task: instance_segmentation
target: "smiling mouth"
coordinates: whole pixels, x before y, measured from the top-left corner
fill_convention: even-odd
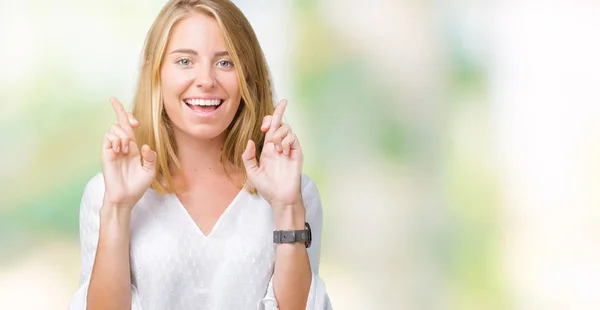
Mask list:
[[[216,110],[223,104],[224,100],[220,99],[185,99],[184,102],[189,108],[196,112],[203,113],[208,113],[212,112]]]

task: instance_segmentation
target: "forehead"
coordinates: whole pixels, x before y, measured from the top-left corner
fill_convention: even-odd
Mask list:
[[[225,44],[222,31],[215,18],[203,13],[192,13],[177,23],[173,29],[167,47],[167,52],[181,48],[188,48],[196,50],[201,54],[211,54],[216,50],[225,50]]]

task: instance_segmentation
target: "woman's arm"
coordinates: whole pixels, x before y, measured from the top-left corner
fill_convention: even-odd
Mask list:
[[[331,310],[332,308],[324,283],[319,277],[319,268],[322,230],[323,214],[320,197],[314,182],[307,175],[302,176],[302,198],[305,209],[305,220],[310,224],[312,233],[312,244],[307,250],[304,244],[276,244],[276,250],[275,269],[264,298],[259,305],[258,310],[300,309],[315,310]],[[308,258],[309,278],[306,273],[307,263],[304,258]],[[299,281],[306,281],[308,277],[308,284]],[[283,247],[287,245],[292,245],[292,247]]]
[[[115,221],[113,216],[106,212],[110,208],[102,208],[104,189],[103,175],[99,173],[88,181],[81,201],[79,218],[80,232],[81,264],[80,286],[71,300],[69,310],[97,309],[97,303],[103,303],[104,301],[101,296],[105,295],[109,291],[101,292],[116,286],[121,287],[119,293],[131,296],[124,309],[140,310],[141,308],[136,288],[132,285],[126,288],[126,284],[130,282],[128,269],[123,274],[119,268],[123,269],[122,263],[129,267],[129,254],[121,251],[124,246],[119,240],[128,242],[128,231],[126,232],[127,236],[113,233],[118,230],[110,227],[119,227],[110,222],[122,223],[124,219]],[[126,259],[121,259],[115,264],[104,258],[109,257],[112,254],[119,253]],[[118,277],[109,276],[111,268],[124,276]],[[107,305],[99,304],[104,309],[112,309]],[[110,302],[114,298],[112,294],[106,301]],[[94,282],[93,286],[90,290],[91,282]],[[115,252],[114,248],[120,250]],[[92,272],[94,275],[92,281]]]
[[[297,309],[305,309],[312,279],[312,273],[306,247],[304,243],[283,243],[276,245],[276,255],[273,278],[274,293],[280,310]],[[274,215],[276,230],[301,230],[305,228],[305,208],[303,203],[298,203],[300,204],[274,208],[276,211]]]
[[[131,209],[107,205],[103,205],[100,211],[100,224],[98,244],[89,286],[87,300],[87,309],[91,310],[102,309],[131,309],[131,288],[129,250],[129,233],[131,213]]]
[[[89,182],[84,193],[80,214],[80,223],[82,250],[82,286],[76,295],[72,304],[78,309],[85,308],[93,310],[98,309],[132,309],[132,305],[129,254],[130,223],[132,208],[138,202],[154,180],[156,175],[156,153],[146,145],[139,149],[132,129],[140,123],[125,111],[121,103],[115,98],[110,99],[118,120],[104,136],[102,152],[102,173]]]
[[[307,250],[304,244],[276,244],[276,255],[272,280],[269,284],[265,298],[259,304],[259,309],[308,309],[330,309],[331,307],[322,282],[317,278],[320,250],[320,238],[322,222],[322,208],[318,193],[313,181],[302,173],[303,154],[298,140],[288,124],[280,125],[287,103],[284,99],[275,109],[273,116],[265,116],[260,130],[266,132],[259,165],[256,156],[256,146],[253,141],[249,140],[242,158],[250,182],[271,206],[273,210],[275,230],[302,230],[306,220],[313,228],[313,246]]]

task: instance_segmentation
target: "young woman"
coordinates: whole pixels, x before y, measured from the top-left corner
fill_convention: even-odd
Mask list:
[[[171,0],[163,8],[148,33],[132,114],[128,114],[116,99],[110,99],[118,120],[104,137],[102,153],[102,172],[91,179],[84,190],[80,212],[80,232],[82,256],[81,286],[71,301],[71,309],[331,309],[330,302],[318,273],[322,224],[322,208],[318,192],[312,180],[302,173],[303,157],[299,142],[289,126],[280,122],[286,106],[285,100],[273,108],[271,85],[265,60],[254,31],[239,9],[228,0]]]

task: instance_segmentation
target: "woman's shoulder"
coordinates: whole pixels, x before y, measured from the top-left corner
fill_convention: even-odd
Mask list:
[[[322,208],[320,196],[317,186],[314,180],[307,174],[303,173],[301,178],[302,196],[307,215],[307,218],[313,218],[318,217],[319,219],[322,215]]]
[[[304,173],[301,176],[301,182],[302,194],[304,195],[311,194],[318,194],[318,192],[316,184],[312,178],[311,178],[308,174]]]
[[[96,192],[100,191],[103,192],[104,190],[104,180],[103,173],[101,172],[97,172],[89,178],[86,184],[85,183],[84,191],[91,191]]]
[[[98,172],[89,179],[85,185],[83,190],[82,201],[82,207],[89,206],[94,206],[99,209],[102,203],[103,198],[105,189],[103,174],[100,172]]]

